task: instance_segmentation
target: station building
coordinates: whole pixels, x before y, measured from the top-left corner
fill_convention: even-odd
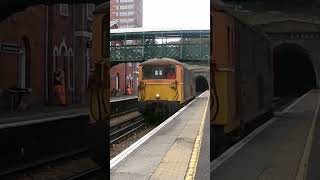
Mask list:
[[[0,23],[0,101],[1,110],[7,108],[10,103],[10,99],[6,90],[13,87],[29,89],[31,93],[28,98],[28,104],[35,106],[52,105],[54,96],[53,93],[53,74],[58,68],[62,68],[65,72],[65,80],[67,104],[84,104],[85,102],[88,83],[88,77],[90,66],[92,30],[92,13],[94,9],[94,4],[79,4],[75,5],[61,4],[51,5],[53,6],[38,5],[26,8],[25,10],[12,15]]]

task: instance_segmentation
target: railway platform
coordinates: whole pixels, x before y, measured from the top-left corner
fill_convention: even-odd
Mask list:
[[[59,159],[71,156],[71,155],[80,154],[87,152],[88,146],[88,137],[86,132],[88,131],[89,107],[87,106],[71,105],[66,107],[56,106],[36,107],[24,112],[18,112],[11,114],[1,114],[0,121],[0,175],[1,177],[6,174],[10,174],[19,170],[32,167]],[[137,100],[130,97],[124,97],[120,99],[117,98],[118,101],[111,101],[110,103],[112,107],[117,107],[121,113],[121,107],[126,106],[126,107],[122,109],[131,108]]]
[[[166,179],[173,179],[177,180],[196,176],[197,179],[209,179],[210,173],[209,169],[210,165],[209,159],[210,155],[209,149],[210,145],[209,117],[209,109],[208,104],[209,92],[206,91],[184,107],[136,142],[110,161],[110,174],[112,180],[123,180]]]
[[[311,180],[320,179],[320,174],[318,170],[320,165],[320,132],[319,115],[320,93],[319,89],[314,89],[300,97],[284,110],[276,113],[274,117],[262,125],[247,136],[242,140],[230,148],[210,164],[211,179],[218,180],[232,180],[236,179],[255,180],[300,180],[304,179]]]
[[[15,125],[26,125],[29,123],[33,123],[33,121],[40,121],[53,120],[63,118],[67,118],[77,116],[81,116],[86,115],[88,114],[88,110],[89,108],[85,106],[78,105],[76,106],[62,107],[56,106],[52,106],[40,107],[29,110],[22,112],[15,112],[4,114],[0,117],[0,127],[5,126],[10,124],[10,126]]]
[[[114,102],[126,100],[131,99],[136,99],[139,97],[137,96],[124,95],[122,96],[112,97],[110,98],[110,102]]]
[[[35,107],[25,111],[21,112],[2,112],[0,115],[0,128],[2,124],[3,125],[11,124],[12,125],[20,123],[19,125],[31,123],[27,121],[31,121],[36,120],[42,121],[43,120],[65,118],[71,117],[78,116],[88,115],[89,110],[89,106],[87,105],[70,105],[68,106],[51,106]],[[128,100],[132,100],[137,99],[137,96],[120,96],[118,97],[113,97],[110,99],[110,103],[120,103]]]

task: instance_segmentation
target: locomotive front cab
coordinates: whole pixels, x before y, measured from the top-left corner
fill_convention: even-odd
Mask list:
[[[174,65],[147,65],[145,66],[140,66],[140,70],[139,74],[141,74],[141,80],[139,77],[139,101],[175,101],[180,102],[181,92],[181,80],[180,82],[181,76],[176,71],[181,71],[181,67]]]
[[[179,107],[182,102],[182,87],[183,67],[181,63],[175,60],[152,59],[143,63],[139,67],[139,88],[138,95],[140,104],[140,108],[144,111],[148,108],[153,109],[150,111],[156,111],[157,108],[162,109],[162,110],[167,108],[169,112],[175,111]]]

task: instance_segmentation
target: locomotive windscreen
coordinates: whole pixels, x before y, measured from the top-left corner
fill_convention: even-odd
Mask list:
[[[146,65],[142,67],[143,75],[143,79],[176,79],[176,69],[174,65],[165,66],[161,65],[155,66]]]

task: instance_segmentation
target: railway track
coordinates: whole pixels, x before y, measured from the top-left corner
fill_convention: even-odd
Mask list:
[[[40,162],[39,161],[31,163],[26,166],[22,166],[18,168],[7,171],[5,175],[0,176],[0,179],[7,180],[44,179],[50,178],[50,179],[73,180],[80,180],[84,179],[88,180],[94,178],[92,177],[97,177],[100,167],[91,160],[87,149],[83,149],[69,153],[62,154],[59,156],[52,158],[45,159]]]
[[[119,113],[113,114],[111,115],[111,119],[113,119],[121,116],[127,114],[137,111],[138,111],[138,108],[134,108],[126,111],[123,111]]]
[[[0,179],[16,180],[23,179],[26,173],[32,180],[34,176],[35,177],[42,177],[46,180],[46,176],[56,177],[56,179],[71,180],[87,180],[94,179],[99,176],[100,167],[97,165],[92,165],[92,167],[84,168],[80,169],[76,167],[77,165],[81,166],[85,161],[90,161],[90,157],[86,148],[58,155],[23,165],[16,168],[9,169],[0,173]],[[110,144],[116,143],[125,137],[136,131],[145,125],[144,120],[141,114],[135,111],[137,109],[133,109],[127,111],[116,114],[111,117],[116,120],[112,122],[110,128],[111,132],[110,137]],[[70,168],[70,163],[73,162],[72,168]],[[46,169],[39,171],[36,169]],[[61,164],[58,166],[54,165],[56,164]],[[49,169],[44,167],[52,167]],[[33,173],[34,170],[37,173]]]
[[[0,172],[0,178],[14,173],[18,173],[24,171],[40,166],[47,164],[51,162],[59,161],[59,160],[73,156],[79,155],[79,154],[87,152],[87,149],[80,149],[75,151],[62,154],[61,154],[44,159],[21,165],[22,166],[19,166],[5,170]]]
[[[5,180],[46,179],[49,177],[52,179],[71,180],[87,180],[94,179],[98,176],[100,171],[100,167],[91,160],[90,155],[87,148],[79,149],[58,154],[48,157],[37,160],[24,164],[16,165],[15,167],[9,168],[0,172],[0,179]],[[127,132],[123,129],[126,128],[130,129],[132,133],[135,130],[140,127],[140,121],[142,117],[141,115],[133,117],[131,116],[130,120],[123,121],[117,121],[117,123],[113,123],[113,125],[117,130],[117,134],[116,141],[120,139],[131,132]],[[114,118],[122,119],[119,117],[127,115],[124,113],[113,115]],[[134,112],[134,110],[130,110],[125,113],[130,113]],[[136,121],[132,124],[129,124],[134,121]],[[87,165],[90,164],[90,167]]]
[[[139,113],[135,114],[134,114],[123,119],[115,122],[110,125],[110,144],[113,144],[119,142],[120,140],[141,128],[145,126],[145,124],[143,116]]]
[[[94,179],[99,174],[100,168],[95,162],[91,160],[90,155],[87,148],[83,142],[78,139],[85,139],[83,132],[87,126],[87,116],[82,117],[82,115],[80,120],[76,118],[70,120],[70,118],[62,121],[54,121],[50,123],[40,123],[33,125],[16,128],[11,128],[10,131],[6,129],[0,132],[3,134],[2,139],[7,139],[5,137],[18,136],[21,141],[22,147],[27,146],[23,159],[18,159],[8,158],[8,163],[1,162],[3,163],[0,173],[0,180],[17,180],[46,179],[50,177],[50,179],[61,179],[65,180],[84,179]],[[131,99],[127,101],[119,101],[113,102],[114,110],[112,113],[111,118],[117,120],[112,122],[110,127],[112,135],[110,143],[115,143],[144,126],[142,115],[137,113],[136,103],[136,99]],[[7,154],[7,151],[12,153],[6,157],[11,157],[11,154],[15,155],[16,150],[14,144],[13,145],[9,144],[4,144],[6,148],[2,148],[2,153]],[[36,151],[43,152],[38,155],[31,152],[38,152]],[[21,136],[22,132],[29,136]],[[76,128],[72,131],[69,131],[71,127]],[[30,144],[25,145],[24,141]],[[33,142],[34,148],[30,143]],[[88,163],[92,165],[87,167]],[[57,128],[60,130],[58,134]]]
[[[93,179],[99,175],[99,171],[102,169],[99,167],[93,167],[75,175],[70,176],[64,179],[65,180],[88,180]]]

